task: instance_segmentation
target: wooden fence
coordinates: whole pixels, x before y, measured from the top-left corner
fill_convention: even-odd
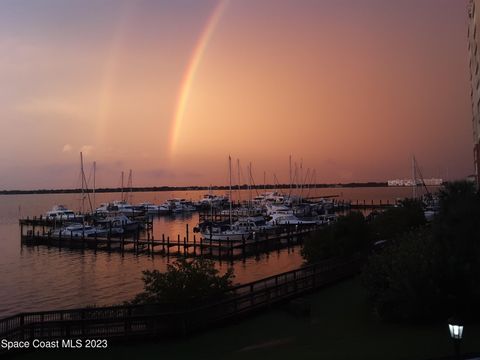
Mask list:
[[[272,305],[295,297],[350,276],[359,272],[361,260],[358,256],[345,259],[333,259],[234,287],[228,292],[223,300],[203,304],[187,309],[172,308],[162,304],[100,307],[65,310],[23,313],[9,317],[0,320],[0,338],[12,341],[21,341],[67,339],[122,339],[162,337],[183,335],[236,317],[242,316]]]

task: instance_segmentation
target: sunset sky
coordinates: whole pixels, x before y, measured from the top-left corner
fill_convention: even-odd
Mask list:
[[[316,169],[317,182],[381,181],[410,177],[410,157],[416,155],[426,177],[461,178],[473,173],[470,89],[468,68],[466,0],[169,0],[94,0],[4,0],[0,2],[0,189],[70,188],[79,186],[80,150],[84,153],[87,176],[96,160],[98,187],[119,186],[121,171],[133,170],[134,186],[226,184],[228,155],[240,160],[245,175],[247,163],[251,162],[257,183],[262,183],[264,170],[270,183],[274,173],[280,182],[289,182],[289,156],[304,168]]]

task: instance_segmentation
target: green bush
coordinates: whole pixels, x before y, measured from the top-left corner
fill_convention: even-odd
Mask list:
[[[387,209],[374,217],[372,221],[372,230],[377,240],[384,240],[391,239],[404,233],[424,225],[426,221],[425,219],[422,201],[410,199],[404,199],[400,204],[400,206]]]
[[[468,319],[480,319],[480,233],[480,197],[473,185],[465,182],[449,183],[440,193],[440,210],[431,226],[418,229],[390,241],[383,251],[371,256],[363,273],[363,279],[373,306],[382,318],[389,320],[414,322],[419,321],[434,321],[445,320],[454,313]]]
[[[370,241],[370,229],[363,215],[359,212],[350,212],[348,215],[340,216],[335,223],[325,228],[316,231],[310,234],[305,240],[301,253],[305,260],[310,263],[334,257],[347,256],[351,255],[355,253],[364,251],[368,248]]]
[[[363,273],[363,282],[366,288],[370,300],[377,313],[385,320],[404,321],[422,321],[434,319],[437,315],[436,302],[436,297],[441,295],[438,286],[438,263],[436,259],[434,243],[429,229],[425,228],[401,235],[391,242],[381,252],[371,255]]]
[[[176,304],[186,304],[224,296],[225,292],[231,287],[234,276],[232,267],[223,275],[219,275],[219,271],[214,266],[214,261],[199,258],[194,260],[180,259],[171,264],[167,264],[167,271],[162,273],[157,270],[150,271],[148,270],[143,271],[144,291],[136,296],[131,304],[163,303]]]

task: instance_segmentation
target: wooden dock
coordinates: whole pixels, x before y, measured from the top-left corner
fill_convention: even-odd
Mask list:
[[[191,235],[187,224],[185,237],[178,235],[172,238],[164,235],[159,239],[155,239],[148,230],[145,237],[141,237],[141,231],[129,235],[101,237],[73,236],[52,236],[51,232],[45,229],[35,231],[31,229],[21,229],[21,241],[24,246],[45,246],[69,249],[86,249],[123,253],[127,252],[140,253],[145,253],[153,256],[157,254],[167,256],[173,255],[190,257],[203,256],[214,258],[227,258],[232,260],[254,255],[263,252],[297,245],[301,243],[304,236],[318,228],[318,225],[298,226],[284,226],[274,233],[268,232],[257,232],[253,238],[244,238],[240,240],[217,240],[204,238],[195,234]]]
[[[162,304],[115,306],[23,313],[5,318],[0,320],[0,338],[10,341],[54,340],[83,339],[108,339],[109,341],[144,340],[149,338],[162,339],[181,336],[222,323],[227,323],[233,319],[246,316],[261,310],[305,294],[359,273],[362,261],[359,256],[349,258],[333,259],[234,287],[226,293],[223,299],[195,305],[191,304],[173,307]]]
[[[352,209],[385,209],[393,207],[397,205],[396,202],[392,203],[388,200],[385,202],[380,201],[375,203],[372,199],[369,203],[365,200],[361,201],[357,200],[355,202],[351,202],[349,208]]]

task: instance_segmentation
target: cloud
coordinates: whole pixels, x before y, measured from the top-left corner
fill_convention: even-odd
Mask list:
[[[84,145],[80,148],[80,152],[84,153],[82,154],[85,155],[90,155],[92,152],[94,148],[92,145]]]
[[[72,150],[72,146],[69,144],[65,144],[62,149],[62,152],[67,153],[67,152],[71,152]]]

